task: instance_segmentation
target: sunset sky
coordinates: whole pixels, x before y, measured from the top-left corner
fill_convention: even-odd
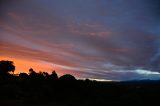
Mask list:
[[[123,80],[146,79],[160,79],[160,4],[159,0],[0,0],[0,60],[13,60],[16,66],[16,73],[23,72],[28,72],[28,69],[32,67],[35,71],[46,71],[50,73],[55,69],[60,75],[68,73],[72,74],[78,78],[106,79],[107,80]]]

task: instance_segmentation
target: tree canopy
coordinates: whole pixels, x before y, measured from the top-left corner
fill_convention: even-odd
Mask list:
[[[15,67],[13,61],[3,60],[1,61],[0,62],[0,74],[7,74],[11,72],[14,72],[15,71]]]

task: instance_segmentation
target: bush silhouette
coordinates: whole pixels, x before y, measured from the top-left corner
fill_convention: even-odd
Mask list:
[[[54,70],[50,76],[51,80],[57,80],[58,78],[58,76],[56,72]]]
[[[14,72],[15,71],[15,67],[13,61],[3,60],[1,61],[0,62],[0,74],[9,74],[10,72]]]
[[[29,76],[32,77],[36,77],[37,75],[37,74],[31,67],[29,70]]]
[[[62,76],[59,78],[59,80],[64,81],[76,81],[76,78],[73,76],[69,74],[66,74]]]

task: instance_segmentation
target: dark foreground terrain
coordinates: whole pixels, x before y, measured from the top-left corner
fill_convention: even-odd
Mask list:
[[[0,61],[0,106],[118,106],[144,106],[148,105],[153,106],[159,106],[160,102],[160,80],[155,81],[151,80],[136,81],[120,82],[103,82],[91,81],[87,79],[85,80],[78,80],[73,76],[68,74],[58,77],[54,70],[51,75],[45,72],[40,72],[38,73],[32,69],[29,70],[29,74],[23,73],[18,74],[20,75],[14,75],[15,66],[14,66],[12,61]]]
[[[159,104],[160,90],[160,81],[144,81],[122,82],[100,82],[85,80],[86,81],[78,80],[55,80],[53,81],[45,79],[38,79],[40,80],[30,78],[26,79],[14,78],[9,79],[11,80],[4,81],[4,80],[0,82],[0,106],[102,106],[123,105],[121,106],[128,105],[135,105],[135,106],[148,104],[150,103],[153,105],[157,103]]]

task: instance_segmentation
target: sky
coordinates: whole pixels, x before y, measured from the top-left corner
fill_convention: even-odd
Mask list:
[[[88,78],[104,80],[125,80],[148,79],[160,79],[160,4],[160,0],[0,0],[0,60],[12,60],[16,66],[16,73],[27,72],[30,67],[37,71],[46,71],[50,74],[55,69],[59,75],[67,74],[72,74],[78,78]]]

